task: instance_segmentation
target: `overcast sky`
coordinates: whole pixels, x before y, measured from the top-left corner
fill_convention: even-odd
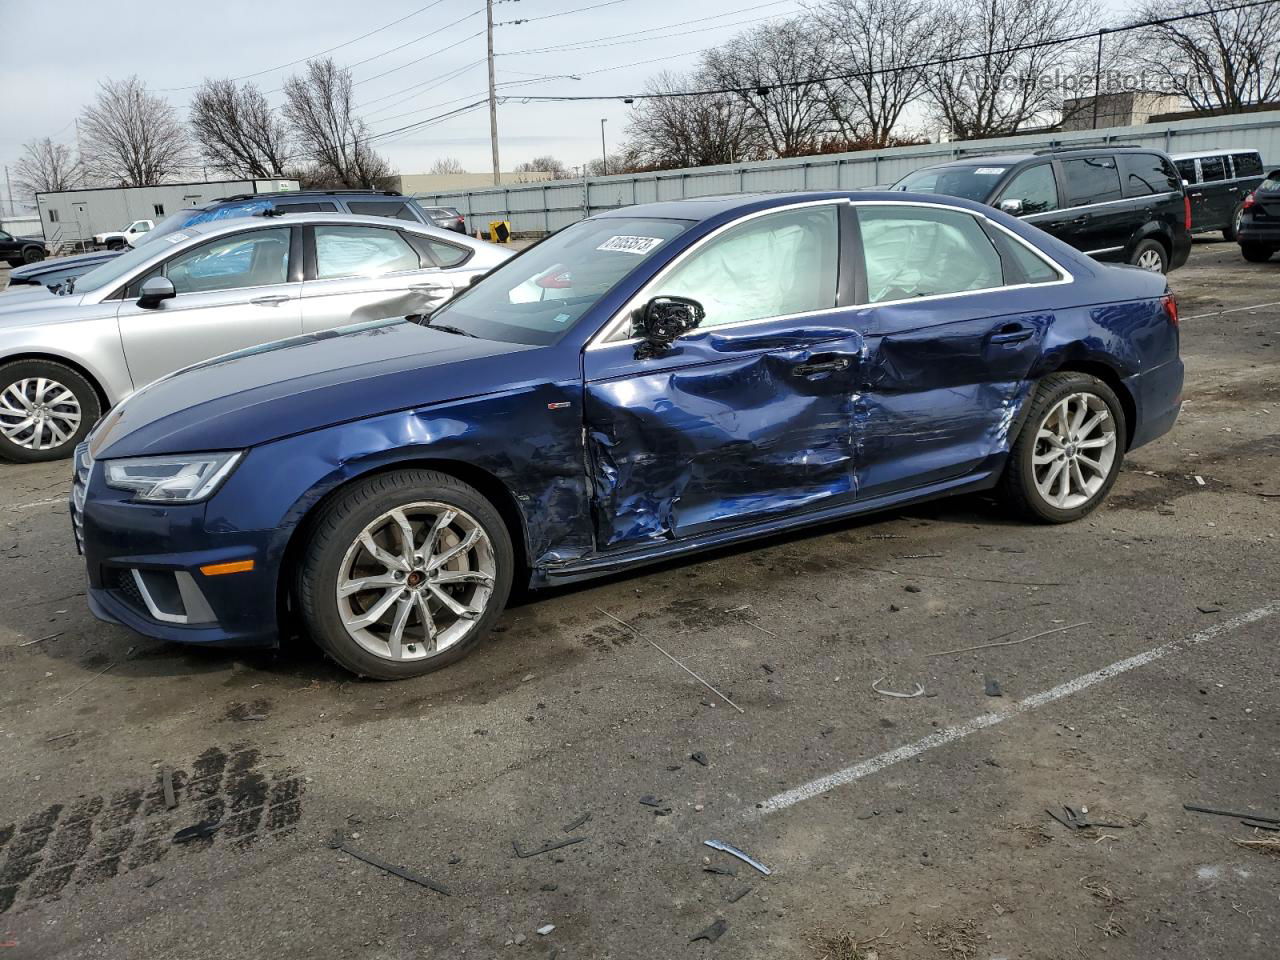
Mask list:
[[[331,54],[338,63],[351,66],[360,111],[375,132],[389,131],[472,103],[486,97],[484,0],[440,0],[426,9],[427,0],[269,2],[242,0],[183,2],[58,0],[54,3],[0,0],[0,89],[7,91],[0,106],[0,162],[13,165],[26,141],[46,135],[73,144],[76,115],[93,96],[100,80],[138,74],[153,91],[164,91],[185,118],[190,89],[207,77],[251,77],[276,105],[282,80],[302,65],[276,69],[345,43]],[[520,93],[634,93],[656,70],[689,68],[702,48],[723,42],[742,29],[800,9],[799,0],[611,0],[506,0],[495,5],[495,21],[529,18],[529,23],[499,27],[495,32],[497,80],[510,99],[498,108],[502,169],[550,152],[572,166],[600,155],[600,120],[605,117],[607,142],[616,145],[626,124],[627,107],[620,103],[556,104],[520,103]],[[490,169],[487,109],[481,108],[430,127],[376,142],[401,173],[426,172],[438,157],[455,156],[470,172]],[[579,43],[586,48],[520,54],[516,52]],[[537,79],[573,73],[582,79]],[[404,21],[356,39],[404,16]]]

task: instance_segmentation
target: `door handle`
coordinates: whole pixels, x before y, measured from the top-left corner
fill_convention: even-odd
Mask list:
[[[1189,194],[1191,198],[1203,198],[1203,193],[1201,192]]]
[[[1020,324],[1007,324],[999,329],[990,336],[990,342],[996,344],[1013,343],[1027,340],[1033,336],[1035,332],[1034,328],[1024,326]]]
[[[452,287],[442,285],[428,284],[417,284],[408,286],[410,290],[427,293],[441,293],[451,291]]]
[[[1091,215],[1085,214],[1076,217],[1069,221],[1070,224],[1078,226],[1086,224],[1091,220]]]
[[[250,300],[250,303],[254,305],[266,305],[275,306],[288,301],[292,298],[285,295],[274,295],[261,297]]]
[[[839,371],[847,369],[850,365],[850,360],[846,358],[834,358],[829,360],[799,365],[792,368],[792,375],[803,377],[818,373]]]

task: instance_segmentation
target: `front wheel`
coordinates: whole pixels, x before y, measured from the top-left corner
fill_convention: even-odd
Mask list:
[[[31,264],[45,260],[45,251],[37,247],[29,247],[23,250],[22,258],[23,264]]]
[[[1228,241],[1236,241],[1240,227],[1244,209],[1243,204],[1238,204],[1234,210],[1228,225],[1223,230],[1224,239]]]
[[[1163,274],[1167,272],[1167,254],[1163,245],[1155,240],[1148,239],[1140,241],[1134,249],[1129,262],[1133,265],[1152,272]]]
[[[514,553],[507,527],[493,505],[475,489],[452,476],[428,470],[400,470],[357,481],[326,506],[312,528],[298,578],[297,593],[304,620],[314,641],[340,664],[358,675],[385,680],[404,679],[442,668],[471,653],[503,611],[514,574]]]
[[[1259,244],[1253,243],[1246,243],[1241,245],[1242,254],[1245,260],[1250,262],[1259,263],[1268,261],[1274,252],[1274,248]]]
[[[55,460],[70,457],[75,447],[88,433],[101,414],[101,405],[95,389],[78,371],[57,362],[41,360],[19,360],[0,366],[0,457],[16,462],[34,462]]]
[[[1081,373],[1058,373],[1044,378],[1038,387],[1028,415],[1010,453],[1001,484],[1006,501],[1023,516],[1044,523],[1065,523],[1084,517],[1098,506],[1114,483],[1122,463],[1127,426],[1121,404],[1109,386],[1097,378]]]

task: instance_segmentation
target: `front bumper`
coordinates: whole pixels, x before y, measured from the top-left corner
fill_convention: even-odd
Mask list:
[[[77,452],[71,502],[71,523],[86,565],[88,604],[95,617],[125,626],[145,636],[183,643],[234,646],[272,646],[279,642],[279,621],[276,591],[280,562],[274,531],[245,531],[228,528],[224,520],[207,521],[206,504],[163,506],[130,502],[127,492],[107,488],[82,447]],[[210,577],[200,571],[203,566],[253,559],[252,571]]]

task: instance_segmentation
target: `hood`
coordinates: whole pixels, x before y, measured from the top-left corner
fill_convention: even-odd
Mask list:
[[[10,280],[48,272],[60,272],[70,268],[83,268],[84,273],[94,266],[119,256],[119,252],[113,251],[108,252],[100,251],[96,252],[63,257],[50,258],[20,267],[13,268],[10,272]]]
[[[46,320],[45,311],[79,303],[82,298],[76,295],[59,296],[43,285],[24,285],[0,293],[0,329],[42,322]]]
[[[118,405],[93,433],[92,452],[95,459],[245,448],[339,423],[516,387],[541,365],[529,361],[512,362],[509,355],[547,348],[464,337],[402,319],[347,327],[280,341],[192,366],[146,386]]]

